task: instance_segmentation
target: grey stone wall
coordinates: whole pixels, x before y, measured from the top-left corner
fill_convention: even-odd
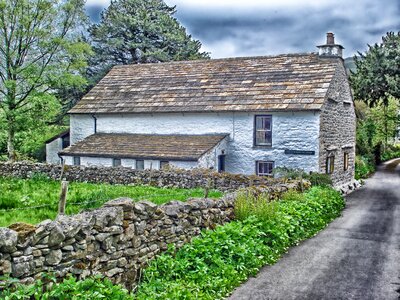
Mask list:
[[[218,173],[205,170],[179,170],[175,169],[169,170],[135,170],[130,168],[116,167],[118,168],[93,166],[88,167],[76,166],[64,166],[63,178],[69,181],[89,182],[94,183],[129,184],[143,184],[164,187],[193,188],[210,186],[223,191],[233,191],[239,188],[261,183],[269,185],[278,182],[279,180],[270,178],[254,176],[237,175],[226,173]],[[43,164],[26,162],[18,162],[16,163],[0,163],[0,176],[10,176],[22,178],[29,178],[36,174],[43,174],[50,178],[58,180],[61,176],[62,166],[58,165]]]
[[[320,170],[321,174],[326,172],[326,160],[329,154],[335,156],[334,172],[330,175],[335,186],[339,186],[354,181],[355,165],[355,157],[356,119],[353,100],[346,72],[343,64],[338,58],[338,66],[333,80],[330,85],[328,92],[328,99],[324,105],[320,117],[320,154],[319,158]],[[349,153],[349,166],[348,170],[344,171],[344,153]]]
[[[98,274],[102,274],[110,279],[115,283],[122,283],[129,288],[135,284],[138,275],[143,267],[160,252],[167,249],[167,245],[172,244],[179,247],[190,241],[192,237],[198,235],[202,229],[213,228],[218,224],[222,224],[233,219],[234,215],[234,196],[230,194],[219,200],[205,199],[193,199],[184,203],[177,201],[159,206],[145,201],[135,203],[131,199],[125,198],[116,199],[105,204],[102,208],[72,216],[60,216],[54,221],[47,220],[35,226],[31,226],[24,224],[15,224],[8,228],[0,228],[0,277],[6,275],[19,279],[26,283],[30,283],[41,276],[41,272],[53,272],[56,277],[61,278],[68,274],[72,274],[80,278]]]

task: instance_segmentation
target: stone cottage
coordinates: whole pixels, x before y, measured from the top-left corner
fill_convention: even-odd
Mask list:
[[[236,173],[271,176],[273,169],[277,167],[299,168],[309,172],[329,173],[336,184],[349,183],[354,177],[355,143],[355,116],[353,100],[342,57],[342,46],[335,43],[333,34],[329,33],[326,44],[319,46],[319,53],[236,58],[115,66],[70,112],[70,132],[67,136],[71,145],[63,149],[60,138],[53,139],[52,154],[48,152],[49,162],[53,163],[62,160],[71,165],[85,165],[123,166],[139,169],[149,168],[158,169],[168,164],[176,167],[188,169],[198,167]],[[58,149],[58,159],[54,155],[54,149]]]

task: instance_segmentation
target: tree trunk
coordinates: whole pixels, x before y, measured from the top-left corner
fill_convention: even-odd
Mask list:
[[[15,121],[12,116],[8,116],[7,119],[8,126],[7,131],[7,147],[8,157],[9,161],[13,162],[16,160],[15,145]]]

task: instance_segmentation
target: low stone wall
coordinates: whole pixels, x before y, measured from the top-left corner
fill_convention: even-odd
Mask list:
[[[130,168],[116,167],[102,167],[94,166],[90,167],[74,166],[64,166],[63,177],[69,181],[75,181],[97,183],[126,184],[142,184],[163,187],[192,188],[211,186],[222,191],[233,191],[239,188],[255,184],[273,185],[280,180],[270,178],[254,176],[238,175],[226,173],[218,173],[205,170],[179,170],[175,169],[169,170],[135,170]],[[48,177],[57,180],[61,178],[62,166],[58,165],[43,164],[26,162],[18,162],[16,163],[0,163],[0,176],[10,176],[22,178],[29,178],[36,174],[43,174]]]
[[[121,198],[108,202],[101,208],[71,216],[60,216],[54,221],[47,220],[35,226],[26,224],[14,224],[6,228],[0,228],[0,277],[9,276],[20,279],[24,283],[29,283],[40,277],[42,272],[51,272],[60,279],[70,274],[82,278],[100,273],[116,283],[121,283],[128,288],[134,286],[141,269],[159,253],[166,250],[170,243],[179,248],[188,242],[203,229],[213,229],[217,225],[234,220],[234,211],[235,193],[230,193],[219,199],[192,199],[186,202],[173,201],[159,206],[147,201],[136,202],[128,198]],[[185,172],[179,173],[154,171],[137,171],[121,168],[91,168],[69,167],[64,174],[68,180],[97,182],[151,184],[153,179],[158,186],[195,187],[204,186],[212,178],[217,188],[223,190],[236,189],[254,182],[252,178],[243,176],[229,176],[225,177],[220,174],[209,174]],[[41,173],[55,179],[60,177],[61,167],[42,164],[19,163],[13,164],[2,163],[0,167],[0,176],[15,176],[25,178]],[[290,189],[300,189],[299,182],[282,183],[270,180],[268,186],[253,187],[254,192],[268,191],[272,198],[278,198],[280,194]],[[309,182],[303,185],[309,186]]]
[[[54,221],[45,221],[35,226],[15,224],[10,227],[16,229],[0,228],[0,276],[7,275],[20,279],[25,283],[33,282],[43,272],[52,272],[59,278],[72,274],[81,278],[97,274],[102,274],[109,278],[115,283],[121,283],[130,288],[135,284],[137,276],[142,268],[159,253],[167,249],[167,245],[172,244],[179,247],[190,241],[192,237],[198,235],[202,229],[208,228],[213,229],[216,225],[228,222],[234,218],[234,196],[230,194],[219,200],[205,199],[194,199],[184,202],[175,201],[160,206],[144,201],[135,203],[130,198],[121,198],[106,203],[102,208],[72,216],[60,216]]]

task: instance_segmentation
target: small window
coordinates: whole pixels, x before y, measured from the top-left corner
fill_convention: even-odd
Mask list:
[[[80,157],[74,157],[73,159],[73,163],[76,167],[77,166],[81,165],[81,161]]]
[[[255,134],[254,142],[255,146],[271,146],[272,144],[272,116],[270,115],[265,115],[263,116],[255,116],[255,127],[254,129],[255,131],[254,136]]]
[[[347,171],[349,166],[349,155],[348,153],[344,153],[344,171]]]
[[[122,162],[121,164],[121,159],[115,158],[113,160],[113,167],[117,167],[121,166]]]
[[[326,174],[332,174],[334,171],[335,156],[328,156],[326,162]]]
[[[136,160],[136,169],[139,170],[144,170],[144,160]]]
[[[256,174],[260,176],[271,176],[274,174],[272,174],[274,166],[274,162],[270,161],[257,161],[256,164]]]
[[[160,161],[160,169],[162,169],[168,166],[169,165],[169,161]]]
[[[62,149],[64,149],[70,146],[70,136],[68,135],[62,138]]]

